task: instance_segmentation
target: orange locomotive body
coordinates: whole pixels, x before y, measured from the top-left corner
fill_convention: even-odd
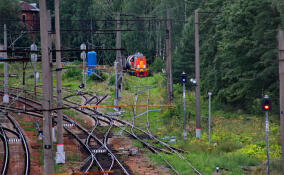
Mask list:
[[[126,65],[126,69],[129,70],[132,75],[139,77],[144,77],[148,76],[149,69],[148,69],[146,57],[141,54],[141,53],[137,53],[133,55],[130,55],[127,59]]]

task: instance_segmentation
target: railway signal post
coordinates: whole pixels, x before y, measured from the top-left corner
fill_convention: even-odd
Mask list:
[[[37,80],[36,76],[37,64],[37,55],[36,53],[32,53],[31,56],[31,62],[33,63],[34,79],[34,96],[36,96],[36,84]],[[30,47],[30,50],[33,51],[37,51],[38,49],[37,50],[37,46],[34,42]]]
[[[86,85],[86,74],[85,70],[86,58],[86,44],[82,43],[80,46],[80,50],[82,50],[82,51],[80,56],[83,61],[83,81],[81,85],[79,86],[82,88],[84,88]]]
[[[8,87],[8,64],[6,61],[4,64],[4,90],[3,103],[9,103]],[[4,50],[7,50],[7,31],[6,24],[4,24]],[[5,52],[4,55],[4,59],[7,59],[7,52]]]
[[[187,136],[186,127],[186,103],[185,88],[185,84],[187,81],[187,74],[184,72],[182,72],[181,77],[181,81],[183,84],[183,95],[184,109],[184,138],[185,140]]]
[[[262,110],[265,111],[265,120],[266,134],[266,138],[267,154],[267,175],[271,174],[270,173],[270,169],[269,152],[269,126],[268,113],[271,109],[271,99],[267,96],[269,95],[265,95],[262,101]]]
[[[209,146],[211,143],[211,97],[212,93],[210,92],[208,92],[209,99],[208,112],[208,132]]]

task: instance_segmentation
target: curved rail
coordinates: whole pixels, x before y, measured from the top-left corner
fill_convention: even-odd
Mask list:
[[[2,167],[2,170],[1,175],[6,175],[7,173],[8,166],[9,162],[9,150],[8,139],[5,133],[3,128],[0,125],[0,130],[2,134],[0,134],[1,140],[3,141],[5,153],[4,159],[4,163]]]
[[[8,114],[7,117],[13,125],[16,130],[18,131],[20,138],[22,142],[23,147],[25,151],[25,169],[24,174],[27,175],[29,174],[30,170],[30,154],[26,139],[22,132],[20,128],[14,119]]]
[[[102,142],[93,134],[91,134],[91,137],[97,142],[105,148],[110,155],[114,158],[118,165],[119,165],[126,175],[129,175],[128,171],[126,169],[118,159],[107,146],[102,143],[104,142]],[[81,130],[87,134],[89,134],[88,130],[83,127],[78,123],[69,118],[69,122],[74,123],[74,124],[77,128]]]
[[[133,137],[140,141],[143,145],[146,145],[149,149],[158,154],[155,149],[154,147],[140,139],[135,134],[133,130],[134,129],[143,133],[149,136],[149,138],[154,139],[172,151],[176,154],[182,159],[186,161],[197,174],[202,174],[196,170],[186,158],[182,156],[179,152],[186,152],[186,151],[175,148],[158,139],[151,134],[149,130],[148,119],[148,115],[147,118],[147,130],[146,132],[143,130],[135,126],[133,122],[131,125],[131,123],[121,120],[115,118],[115,119],[111,117],[97,111],[93,109],[87,108],[87,110],[89,110],[93,112],[93,113],[105,118],[106,119],[110,121],[103,120],[105,119],[99,118],[98,120],[108,123],[113,120],[122,124],[126,124],[127,126],[131,127],[131,132],[133,133],[130,133]],[[109,150],[106,145],[96,138],[93,134],[94,133],[89,134],[88,132],[89,136],[87,137],[91,137],[90,136],[93,138],[98,142],[103,145],[106,149],[107,150]],[[80,112],[90,116],[90,114],[78,109],[77,107],[73,107],[69,105],[69,107],[75,109]],[[78,104],[65,100],[72,104],[74,104],[78,106]],[[115,126],[120,128],[120,127],[115,125]],[[165,150],[161,150],[159,151],[163,151]],[[93,116],[90,117],[94,118]],[[165,152],[168,153],[170,152]]]

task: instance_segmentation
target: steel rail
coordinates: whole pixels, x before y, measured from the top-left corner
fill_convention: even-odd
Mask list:
[[[121,124],[126,125],[130,127],[134,126],[131,123],[130,123],[126,121],[115,118],[113,118],[97,111],[89,108],[84,108],[91,111],[92,111],[96,114],[105,118],[109,120],[111,119],[120,123]],[[93,116],[88,113],[77,108],[67,104],[64,105],[71,107],[69,108],[72,108],[77,111],[83,114],[88,115],[91,117]],[[144,134],[149,136],[149,138],[151,138],[148,133],[141,129],[141,128],[135,126],[133,128],[143,133]],[[182,152],[186,153],[186,151],[173,147],[170,146],[171,148],[176,150]],[[99,120],[108,124],[109,124],[109,122],[101,118],[99,118]],[[168,154],[170,153],[164,150],[160,149],[160,151],[162,151]],[[147,144],[145,144],[140,140],[141,143],[147,147]],[[122,128],[117,125],[115,125],[116,127],[120,128]],[[129,131],[128,134],[132,135]],[[77,104],[72,102],[71,102],[73,104]],[[135,137],[134,137],[135,139],[137,138]],[[155,148],[158,149],[160,148]]]
[[[79,137],[70,130],[65,127],[63,127],[66,131],[72,135],[84,148],[88,153],[89,151],[89,153],[91,157],[91,162],[88,167],[84,170],[84,172],[88,172],[88,171],[92,166],[94,161],[94,157],[92,152],[88,146],[83,142],[82,141]],[[75,124],[75,122],[72,123]]]
[[[15,135],[20,139],[20,137],[19,133],[16,132],[8,128],[2,126],[3,130],[5,130],[9,132],[10,133],[14,134]]]
[[[160,153],[156,150],[153,148],[152,148],[157,155],[159,155],[160,158],[176,173],[174,174],[180,175],[178,171],[174,168],[172,164],[161,155],[161,153]],[[135,125],[136,108],[136,107],[135,105],[133,112],[132,123],[131,129],[131,133],[135,136],[136,136],[137,140],[139,140],[141,143],[142,139],[141,139],[135,134],[133,129]],[[138,97],[141,92],[139,93],[137,93],[136,97],[135,95],[135,99],[134,103],[136,106],[138,99]],[[149,143],[145,142],[146,143],[148,147],[152,147]]]
[[[30,106],[30,107],[34,107],[33,106],[25,102],[26,101],[28,101],[34,103],[38,105],[40,105],[40,102],[38,102],[34,100],[27,98],[26,98],[19,96],[17,100],[17,101]],[[97,159],[95,158],[94,157],[92,152],[90,152],[92,157],[92,160],[90,164],[86,170],[84,171],[87,172],[93,164],[93,160],[95,159],[99,166],[102,168]],[[34,116],[42,118],[42,116],[40,115],[32,115]],[[13,112],[15,112],[19,109],[12,109]],[[7,107],[8,106],[4,106],[2,107],[6,109]],[[30,114],[31,113],[23,112],[26,114]],[[13,94],[11,94],[11,96],[16,96]],[[67,119],[66,115],[65,117],[65,121]],[[16,128],[18,128],[15,125],[13,126]],[[63,128],[67,130],[69,129],[65,128]],[[80,144],[84,144],[83,142]],[[26,164],[28,163],[26,160]],[[27,155],[26,158],[27,156],[29,160],[29,158]],[[27,167],[30,165],[25,166]],[[89,147],[86,145],[85,145],[85,146]],[[12,122],[11,119],[10,121]],[[27,148],[26,146],[25,148]],[[27,172],[26,170],[25,172]],[[21,99],[23,100],[20,100]],[[27,151],[26,152],[27,154]],[[103,172],[103,169],[102,170]]]
[[[91,136],[92,133],[93,135],[94,130],[95,130],[99,123],[99,121],[96,121],[95,125],[91,132],[87,134],[89,135],[88,136],[86,140],[85,141],[85,145],[89,147],[90,140]],[[90,156],[94,156],[94,158],[97,164],[100,168],[103,172],[104,170],[104,169],[100,163],[99,162],[96,156],[97,155],[92,152],[91,153],[92,155]]]
[[[149,135],[151,139],[153,139],[157,141],[161,144],[165,146],[170,150],[174,152],[179,158],[185,161],[186,161],[186,162],[197,174],[201,175],[201,173],[192,165],[190,161],[178,152],[170,147],[169,145],[163,142],[158,139],[150,132],[149,121],[148,113],[147,114],[147,128],[146,128]],[[148,90],[147,105],[149,102],[149,92]],[[133,119],[134,121],[136,117],[134,116],[136,115],[133,115]],[[139,95],[138,93],[137,96]],[[137,98],[136,101],[137,103]],[[148,107],[147,110],[148,111]]]
[[[104,141],[103,142],[105,146],[107,146],[107,142],[109,135],[110,132],[114,124],[112,119],[110,122],[110,126],[106,133],[105,133],[104,137]],[[114,164],[114,158],[111,154],[112,162],[109,168],[109,172],[111,170]]]
[[[122,164],[118,159],[107,146],[103,144],[104,143],[99,140],[101,139],[99,139],[93,134],[90,136],[93,138],[99,143],[108,151],[111,156],[113,156],[119,166],[121,167],[125,174],[129,175],[128,171],[125,168]],[[71,122],[75,124],[77,128],[81,129],[83,132],[88,133],[89,133],[88,130],[81,126],[80,124],[76,122],[71,119],[69,119],[70,121]]]
[[[108,119],[112,119],[112,118],[112,117],[106,115],[95,110],[88,108],[86,108],[86,109],[91,111],[98,115],[99,115]],[[132,127],[132,124],[125,121],[114,118],[113,119],[114,120],[122,124],[125,124],[131,127]],[[81,110],[77,109],[77,107],[74,107],[67,104],[64,105],[68,106],[69,106],[69,107],[74,109],[86,115],[90,115],[90,114]],[[151,138],[154,136],[151,136],[146,132],[143,130],[139,128],[134,126],[134,130],[135,129],[149,136],[149,138]],[[172,147],[168,145],[170,148],[181,152],[186,152],[186,151],[176,148]],[[38,102],[34,100],[28,99],[31,101],[39,105],[40,105],[40,102]],[[72,104],[77,105],[79,104],[66,100],[64,100]],[[105,123],[109,123],[109,122],[104,120],[100,118],[99,119],[99,120],[105,122]],[[158,141],[160,142],[167,145],[167,144],[159,140]],[[27,100],[27,99],[28,98],[24,99]],[[23,97],[18,97],[21,98]],[[163,151],[165,150],[160,150]],[[166,153],[168,153],[167,151]]]
[[[30,170],[30,155],[29,150],[26,139],[17,123],[16,122],[13,118],[14,117],[11,117],[8,113],[7,117],[13,125],[14,127],[18,132],[20,136],[24,150],[25,150],[25,166],[26,164],[24,174],[27,175],[29,174]]]
[[[33,107],[33,105],[31,105],[25,102],[26,101],[28,101],[34,103],[38,105],[40,105],[40,102],[38,102],[34,100],[27,98],[26,98],[19,96],[17,100],[17,101],[26,105],[30,105],[28,106]],[[40,115],[34,114],[27,112],[21,112],[23,113],[37,117],[42,118],[42,116]],[[8,109],[14,112],[18,112],[16,111],[20,109],[18,108],[14,109],[10,108],[7,108],[7,106],[3,106],[3,108]],[[27,165],[26,167],[29,167],[29,162],[26,161],[26,165]],[[30,171],[26,168],[25,171],[25,172]],[[24,147],[25,151],[27,148],[25,145]],[[11,94],[11,96],[16,96],[13,94]],[[25,156],[28,158],[29,160],[29,156]],[[38,113],[41,114],[43,113]],[[16,126],[15,128],[17,128]],[[92,162],[91,164],[93,164]],[[25,174],[27,174],[26,172]],[[20,100],[21,99],[23,100]],[[26,152],[27,154],[27,151]]]
[[[4,158],[4,163],[2,167],[1,175],[6,175],[7,173],[8,166],[9,162],[9,150],[8,139],[5,133],[3,128],[1,127],[3,126],[0,126],[0,130],[2,134],[0,134],[1,139],[3,142],[5,155]]]
[[[133,125],[131,125],[127,122],[119,120],[116,119],[116,121],[120,122],[121,123],[127,124],[132,127],[132,130],[134,128],[142,132],[147,134],[146,132],[141,129],[136,127]],[[108,119],[112,118],[104,114],[99,113],[100,115],[107,118]],[[148,133],[148,135],[150,138],[153,138],[153,135]],[[157,141],[161,142],[167,145],[167,144],[157,139]],[[108,123],[107,121],[103,121],[103,122]],[[185,151],[182,150],[178,150],[183,152]],[[168,145],[168,147],[172,148],[172,147]],[[94,110],[89,109],[89,110],[94,111]],[[139,137],[135,137],[133,138],[137,138]],[[78,110],[81,112],[83,111]],[[88,112],[87,115],[89,115]],[[100,120],[102,120],[101,117]],[[150,146],[149,143],[148,146]],[[97,112],[96,110],[95,112]],[[140,141],[142,141],[141,139]]]

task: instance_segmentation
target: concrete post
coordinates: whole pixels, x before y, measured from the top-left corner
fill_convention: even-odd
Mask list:
[[[201,131],[200,114],[200,66],[199,49],[199,23],[198,10],[195,10],[195,73],[196,79],[195,77],[196,83],[196,93],[195,91],[196,99],[196,136],[197,138],[201,138]]]
[[[51,85],[50,78],[50,74],[51,68],[50,70],[49,52],[48,45],[49,47],[48,38],[48,30],[47,21],[48,21],[47,17],[46,0],[40,0],[40,24],[41,46],[42,60],[43,92],[43,96],[42,107],[44,111],[43,112],[43,141],[44,163],[44,174],[54,174],[54,162],[52,148],[51,128],[50,103],[50,91]]]
[[[4,64],[4,90],[3,103],[9,103],[8,87],[8,64],[6,61]],[[4,50],[7,50],[7,31],[6,24],[4,24]],[[7,59],[7,52],[5,52],[4,55],[4,59]]]

